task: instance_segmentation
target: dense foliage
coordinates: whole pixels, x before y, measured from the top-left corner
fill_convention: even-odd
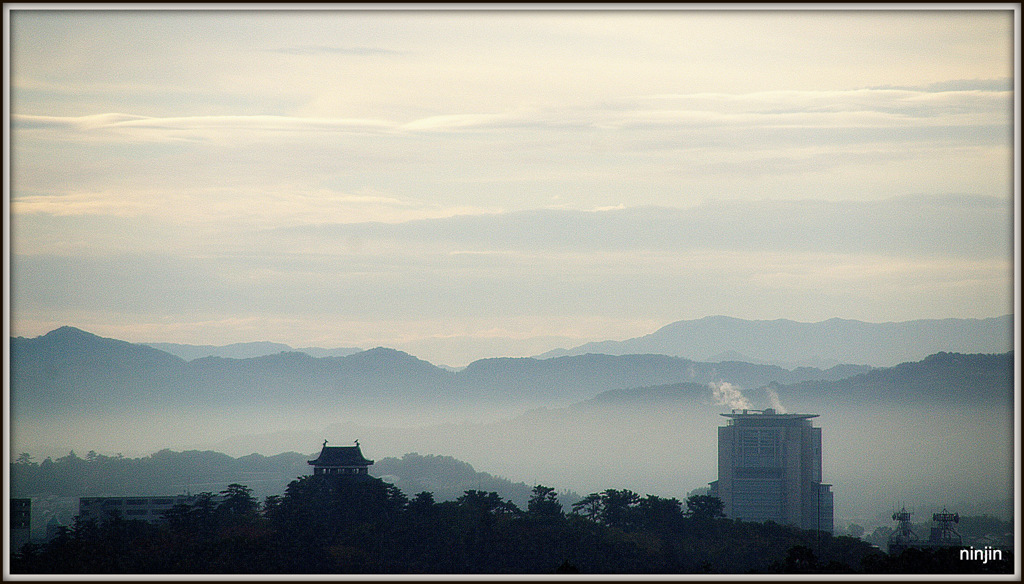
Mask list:
[[[157,525],[115,517],[101,522],[79,521],[46,545],[28,545],[12,559],[12,573],[82,574],[285,573],[464,573],[469,574],[592,573],[793,573],[899,572],[911,565],[928,572],[927,559],[910,553],[912,565],[879,553],[862,541],[768,523],[735,522],[721,517],[721,501],[707,496],[691,496],[686,502],[612,489],[586,496],[565,512],[552,488],[536,485],[525,511],[493,492],[467,490],[458,500],[438,503],[428,491],[410,498],[394,486],[371,477],[360,480],[310,475],[291,482],[282,496],[270,496],[260,505],[248,487],[233,483],[217,497],[204,493],[192,504],[173,507]],[[935,563],[957,569],[979,569],[980,563]],[[988,570],[1009,570],[1011,559],[985,565]]]

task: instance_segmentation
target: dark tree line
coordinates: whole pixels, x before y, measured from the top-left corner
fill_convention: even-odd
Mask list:
[[[855,538],[830,536],[769,523],[738,522],[723,518],[721,500],[706,496],[691,496],[686,502],[613,489],[589,495],[566,511],[552,488],[536,485],[525,511],[493,492],[469,490],[456,500],[437,503],[430,492],[421,492],[410,498],[394,486],[374,478],[359,480],[322,476],[307,476],[291,482],[283,494],[257,501],[248,487],[233,483],[217,497],[205,492],[191,504],[174,506],[156,525],[115,516],[101,522],[79,520],[46,545],[28,545],[12,558],[11,573],[74,574],[244,574],[248,573],[489,574],[588,573],[592,574],[805,572],[810,573],[898,572],[907,566]],[[922,566],[927,561],[915,556],[913,566]]]

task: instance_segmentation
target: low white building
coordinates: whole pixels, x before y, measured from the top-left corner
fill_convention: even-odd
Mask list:
[[[79,501],[79,517],[83,520],[93,519],[100,521],[108,519],[116,513],[126,520],[134,519],[155,522],[161,520],[166,512],[176,505],[181,504],[192,505],[197,499],[197,495],[178,495],[174,496],[142,497],[81,497]],[[223,498],[215,495],[211,500],[215,503],[220,502]]]

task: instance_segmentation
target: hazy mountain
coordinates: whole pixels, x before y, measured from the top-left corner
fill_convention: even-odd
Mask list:
[[[880,405],[888,407],[899,405],[939,405],[957,408],[986,406],[1011,411],[1013,406],[1014,353],[992,354],[962,354],[941,352],[927,357],[921,361],[904,363],[890,368],[875,369],[867,373],[831,381],[808,381],[783,388],[773,387],[779,396],[791,396],[795,399],[808,400],[827,400],[833,406],[855,406]]]
[[[363,407],[380,406],[402,399],[412,406],[436,399],[451,373],[405,353],[391,349],[377,348],[343,357],[313,357],[297,351],[247,359],[207,357],[189,362],[183,372],[199,394],[197,398],[213,405],[245,409],[270,405],[285,407],[318,408],[344,404]]]
[[[824,370],[809,368],[789,370],[776,366],[738,362],[704,363],[664,355],[646,354],[624,355],[584,354],[547,359],[527,358],[501,358],[476,361],[457,373],[456,382],[466,395],[474,395],[487,401],[518,400],[541,405],[562,405],[591,397],[605,390],[683,382],[704,384],[724,381],[743,387],[755,387],[772,382],[789,383],[815,379],[836,379],[870,370],[865,366],[839,366]]]
[[[812,380],[784,385],[773,380],[764,386],[734,389],[748,400],[752,409],[771,407],[769,392],[774,392],[776,396],[793,400],[800,405],[813,405],[812,409],[833,409],[837,406],[865,406],[869,405],[922,407],[940,405],[964,408],[982,406],[1011,410],[1013,397],[1014,353],[994,354],[964,354],[943,352],[931,355],[920,361],[903,363],[892,368],[879,368],[846,377],[828,380]],[[570,406],[571,410],[612,406],[632,408],[661,407],[676,403],[691,405],[707,404],[714,401],[713,388],[703,383],[683,383],[611,390]]]
[[[950,319],[879,323],[871,323],[836,318],[816,323],[804,323],[787,320],[747,320],[718,316],[672,323],[648,335],[622,341],[605,341],[586,344],[572,349],[551,351],[538,356],[544,358],[591,353],[601,353],[617,355],[650,353],[713,361],[745,355],[744,360],[776,364],[788,368],[804,365],[822,368],[841,363],[865,364],[878,367],[887,367],[908,361],[916,361],[936,352],[985,353],[1005,353],[1013,348],[1013,316],[1007,315],[988,319]]]
[[[302,352],[285,352],[250,358],[201,357],[188,361],[148,346],[107,339],[68,326],[34,339],[12,338],[12,408],[20,421],[42,417],[76,418],[93,412],[112,416],[170,409],[180,414],[221,412],[227,415],[322,413],[327,417],[377,412],[386,415],[472,408],[506,407],[523,409],[543,405],[565,405],[610,389],[680,382],[708,383],[725,381],[743,387],[755,387],[772,382],[787,384],[811,380],[836,379],[869,370],[862,366],[839,366],[824,371],[806,367],[790,370],[775,366],[737,362],[701,363],[660,355],[584,355],[549,359],[505,358],[480,360],[457,372],[441,368],[400,351],[380,347],[342,357],[314,357]]]
[[[411,497],[420,492],[432,492],[436,502],[455,500],[468,490],[493,491],[525,510],[534,485],[513,481],[485,472],[478,472],[470,464],[450,456],[409,453],[400,458],[386,457],[376,461],[370,468],[370,474],[392,482],[407,495]],[[563,505],[567,507],[579,499],[579,495],[553,485],[545,485],[555,488]]]
[[[45,414],[62,415],[66,413],[89,414],[104,410],[114,404],[123,404],[140,398],[149,401],[151,406],[165,405],[166,400],[178,401],[162,390],[177,383],[186,364],[182,359],[150,347],[102,337],[71,327],[62,327],[35,339],[11,338],[11,397],[12,419]]]
[[[317,408],[343,401],[351,405],[373,405],[400,398],[412,401],[436,398],[440,381],[452,374],[394,349],[378,348],[343,357],[314,357],[298,352],[282,353],[247,359],[205,357],[188,361],[151,347],[104,338],[68,326],[34,339],[11,338],[11,401],[15,419],[76,416],[97,413],[112,414],[175,408],[180,412],[219,410],[250,414],[255,407]]]
[[[218,357],[239,359],[260,357],[285,352],[301,352],[316,357],[325,357],[346,356],[362,351],[357,348],[338,348],[328,349],[312,347],[295,349],[285,344],[262,341],[257,342],[239,343],[219,346],[211,345],[197,345],[170,343],[143,343],[146,345],[170,353],[188,361],[205,357]]]
[[[209,450],[174,451],[163,449],[150,455],[136,458],[114,457],[92,453],[83,459],[73,452],[61,458],[10,464],[12,496],[23,497],[55,496],[62,497],[103,496],[156,496],[204,492],[218,493],[232,483],[247,485],[260,500],[268,495],[283,493],[287,484],[298,477],[311,474],[313,468],[306,462],[317,457],[317,453],[305,454],[289,452],[266,456],[255,453],[237,457]],[[400,457],[389,456],[377,459],[370,469],[370,474],[393,483],[410,496],[422,491],[433,492],[436,501],[454,500],[470,489],[494,491],[524,507],[533,485],[517,483],[474,469],[472,465],[449,456],[423,455],[408,453]]]

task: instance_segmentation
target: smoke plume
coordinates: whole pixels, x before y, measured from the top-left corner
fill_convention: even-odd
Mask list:
[[[723,406],[727,405],[732,409],[752,409],[750,402],[743,396],[739,387],[735,386],[728,382],[723,381],[716,383],[709,383],[716,405]]]
[[[768,388],[766,391],[771,407],[778,413],[783,414],[787,413],[786,408],[780,402],[778,394],[772,389]]]

